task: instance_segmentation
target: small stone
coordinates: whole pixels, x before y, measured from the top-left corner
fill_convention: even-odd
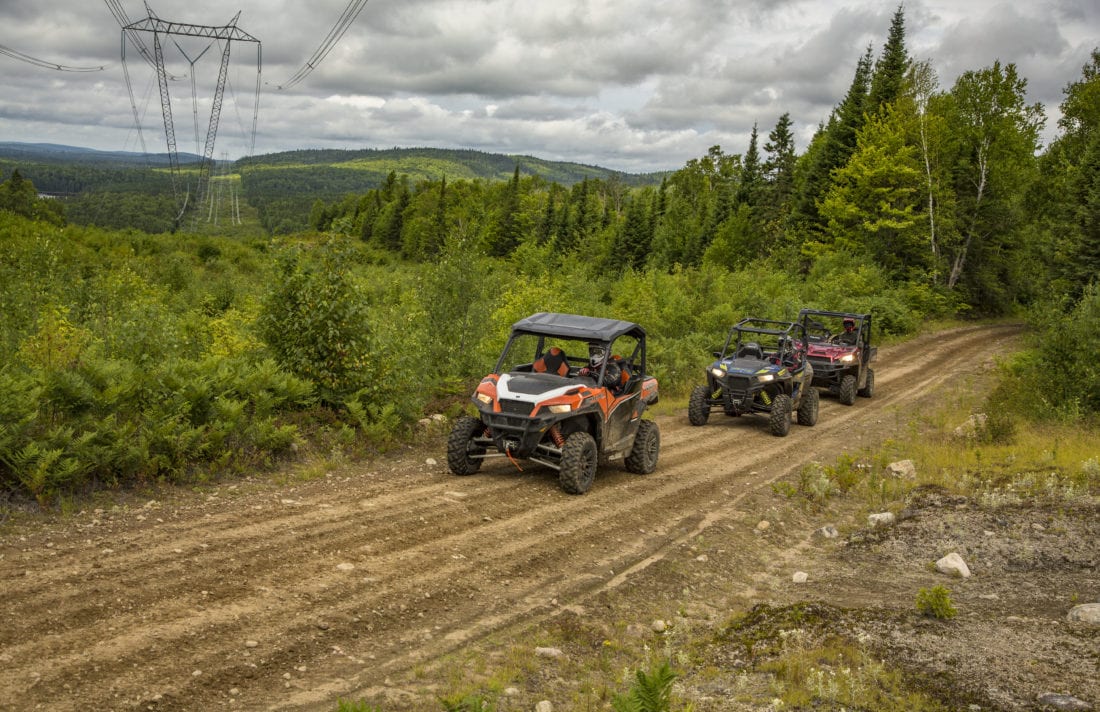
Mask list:
[[[663,620],[660,619],[652,621],[651,628],[655,633],[664,633],[667,629],[667,623]]]
[[[761,520],[756,526],[757,531],[765,531],[771,527],[770,522],[766,520]]]
[[[951,552],[936,562],[935,567],[941,572],[950,575],[962,577],[963,579],[971,577],[971,573],[967,565],[960,555],[955,552]]]
[[[1072,622],[1076,622],[1094,625],[1100,625],[1100,603],[1079,604],[1068,612],[1067,619]]]
[[[191,673],[193,677],[198,677],[202,675],[202,671],[196,669]]]
[[[535,647],[535,656],[553,658],[560,658],[564,655],[560,649],[551,647]]]
[[[435,466],[437,465],[437,461],[433,458],[428,458],[425,460],[425,464],[429,466]]]
[[[246,640],[244,644],[246,648],[255,648],[259,645],[258,641],[252,640]]]
[[[535,712],[553,712],[553,706],[551,702],[547,700],[542,700],[536,704],[535,708]]]
[[[228,693],[232,696],[236,696],[240,694],[240,690],[237,688],[231,688]]]
[[[805,583],[808,579],[808,573],[801,571],[796,571],[792,577],[792,581],[797,584]]]
[[[814,536],[821,538],[830,539],[838,537],[839,533],[835,526],[831,524],[828,524],[814,531]]]
[[[868,515],[868,524],[873,527],[884,526],[891,524],[895,521],[895,515],[891,512],[886,512],[882,513],[879,513]]]
[[[698,556],[695,560],[699,562],[705,563],[709,561],[709,557],[705,554]]]
[[[354,564],[350,563],[341,563],[336,566],[336,568],[341,571],[351,571],[355,568]]]
[[[1042,709],[1049,709],[1067,712],[1089,712],[1093,709],[1092,705],[1084,701],[1069,695],[1053,693],[1046,693],[1039,696],[1037,700]]]
[[[886,469],[891,476],[901,479],[914,479],[916,476],[916,467],[913,461],[909,459],[899,460],[888,465]]]

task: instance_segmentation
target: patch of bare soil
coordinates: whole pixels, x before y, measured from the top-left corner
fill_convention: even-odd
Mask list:
[[[966,502],[915,501],[911,517],[873,537],[818,541],[811,533],[826,522],[773,493],[771,483],[796,476],[801,466],[900,435],[911,418],[955,388],[971,387],[995,357],[1014,345],[1017,328],[980,326],[947,331],[916,355],[901,347],[881,350],[874,398],[849,407],[825,397],[816,427],[793,426],[788,438],[773,438],[760,418],[713,418],[706,427],[690,427],[683,409],[657,418],[663,440],[657,472],[633,476],[616,464],[602,469],[588,495],[564,495],[552,470],[495,462],[473,477],[454,477],[446,470],[442,432],[425,433],[424,445],[301,484],[251,480],[194,491],[163,492],[66,517],[11,516],[0,536],[0,709],[97,710],[333,710],[337,699],[365,699],[387,710],[440,710],[439,698],[453,683],[447,667],[463,655],[498,656],[507,645],[535,646],[548,630],[579,631],[563,652],[566,659],[583,658],[608,640],[645,635],[653,619],[665,620],[680,639],[717,630],[730,615],[756,604],[816,600],[837,610],[876,610],[876,616],[853,617],[870,646],[896,654],[952,695],[989,709],[1026,709],[1045,686],[1099,703],[1095,633],[1067,626],[1064,615],[1071,600],[1098,600],[1095,511],[986,512]],[[914,592],[937,581],[926,565],[950,545],[966,558],[976,576],[950,585],[961,616],[943,624],[913,615]],[[519,679],[497,709],[531,710],[541,698],[569,710],[585,692],[552,670],[552,657],[538,673]],[[741,709],[719,670],[705,678],[686,674],[679,688],[703,710]],[[809,582],[791,584],[794,569],[810,572]]]

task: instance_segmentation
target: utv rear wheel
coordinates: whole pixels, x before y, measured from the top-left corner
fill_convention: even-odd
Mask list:
[[[640,420],[637,433],[631,451],[624,461],[624,465],[629,472],[637,474],[650,474],[656,469],[660,445],[660,438],[658,426],[655,422],[647,420]]]
[[[473,446],[473,440],[483,432],[485,428],[484,424],[478,419],[470,416],[462,416],[456,421],[448,438],[447,445],[447,455],[448,465],[453,474],[463,476],[473,474],[479,470],[482,462],[479,456],[485,455],[485,449]]]
[[[819,392],[815,387],[805,387],[797,413],[797,420],[800,425],[807,426],[811,426],[815,425],[818,419],[819,409]]]
[[[708,419],[710,407],[707,402],[710,390],[708,386],[704,385],[695,387],[692,391],[689,398],[688,411],[690,425],[699,426],[705,425]]]
[[[870,398],[873,396],[874,388],[874,371],[868,367],[866,375],[866,382],[864,387],[858,391],[858,396],[866,398]]]
[[[856,399],[857,387],[857,381],[854,375],[848,374],[843,377],[840,384],[839,397],[840,402],[845,405],[853,405]]]
[[[562,449],[559,477],[559,484],[564,491],[570,494],[583,494],[590,488],[593,482],[597,465],[598,452],[594,439],[586,432],[577,432],[569,435]]]
[[[782,437],[787,435],[790,429],[792,404],[790,396],[783,394],[779,394],[773,398],[769,419],[770,430],[773,435]]]

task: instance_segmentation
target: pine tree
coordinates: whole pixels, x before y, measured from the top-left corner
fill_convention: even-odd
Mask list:
[[[798,231],[804,233],[802,237],[819,233],[824,228],[824,221],[818,213],[818,202],[829,190],[833,170],[844,165],[855,148],[857,133],[863,124],[871,69],[871,48],[869,47],[859,60],[848,92],[820,133],[820,143],[807,153],[808,163],[799,183],[792,218]]]
[[[736,203],[755,207],[759,201],[763,178],[763,171],[760,160],[758,148],[758,133],[757,124],[754,123],[750,137],[749,146],[742,160],[740,181],[736,197]]]
[[[520,243],[521,235],[519,218],[520,204],[520,189],[519,168],[517,164],[514,171],[513,177],[506,190],[504,202],[497,221],[490,251],[493,256],[506,256],[512,253]]]
[[[1094,130],[1086,154],[1078,172],[1076,196],[1078,205],[1077,214],[1078,239],[1073,264],[1077,279],[1078,295],[1090,282],[1094,283],[1100,280],[1100,130]]]
[[[910,62],[905,46],[905,33],[903,8],[899,5],[893,17],[887,41],[884,46],[880,57],[876,63],[871,81],[866,107],[869,114],[882,111],[885,106],[893,102],[901,93]]]

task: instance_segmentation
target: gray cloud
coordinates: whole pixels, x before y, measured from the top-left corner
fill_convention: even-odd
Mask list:
[[[800,149],[846,92],[857,61],[869,45],[877,57],[896,7],[867,0],[680,0],[604,0],[371,0],[340,43],[301,84],[279,89],[314,52],[347,5],[346,0],[302,2],[241,0],[230,9],[215,0],[151,1],[154,12],[168,21],[224,25],[240,7],[239,28],[263,40],[263,68],[256,150],[260,152],[316,147],[436,146],[525,154],[634,171],[676,169],[716,144],[732,154],[744,151],[753,123],[765,137],[783,112],[791,115]],[[0,44],[51,62],[74,66],[108,66],[102,73],[76,74],[46,70],[0,56],[0,139],[78,144],[95,148],[141,150],[120,59],[121,29],[105,4],[72,0],[38,0],[33,3],[0,2]],[[1053,128],[1064,85],[1076,80],[1094,45],[1100,10],[1087,0],[1052,0],[1024,5],[989,1],[913,0],[905,4],[907,45],[916,59],[931,59],[945,90],[962,71],[981,69],[996,60],[1015,63],[1028,84],[1030,101],[1044,103]],[[215,44],[196,66],[197,108],[192,102],[188,61],[166,40],[175,126],[180,150],[193,150],[195,110],[204,135],[220,52]],[[255,48],[235,43],[216,152],[236,156],[248,151],[256,78]],[[155,76],[131,45],[127,50],[127,68],[147,147],[161,152],[165,143]],[[145,16],[144,6],[134,0],[120,0],[132,21]],[[193,58],[210,42],[180,39],[185,52]]]

